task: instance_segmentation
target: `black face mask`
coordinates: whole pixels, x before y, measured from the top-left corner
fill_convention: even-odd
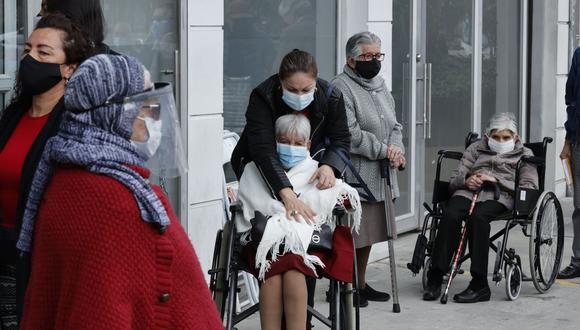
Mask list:
[[[381,63],[380,61],[376,59],[372,59],[371,61],[355,61],[355,69],[358,74],[362,77],[366,79],[371,79],[375,77],[380,71],[381,67]]]
[[[20,61],[19,72],[19,78],[22,84],[23,91],[27,94],[32,95],[36,95],[41,94],[49,90],[61,81],[62,79],[60,68],[60,64],[39,62],[29,55],[27,55]]]

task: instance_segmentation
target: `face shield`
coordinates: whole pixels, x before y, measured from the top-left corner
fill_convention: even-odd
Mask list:
[[[187,166],[179,122],[174,99],[172,86],[168,83],[156,83],[154,89],[122,99],[125,118],[132,119],[132,134],[130,139],[140,155],[146,160],[146,166],[153,173],[161,177],[172,178],[180,176],[186,172]]]

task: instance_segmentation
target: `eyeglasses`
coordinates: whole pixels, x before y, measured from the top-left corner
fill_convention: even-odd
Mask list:
[[[357,57],[358,60],[365,61],[370,61],[374,59],[378,60],[379,61],[383,61],[385,57],[385,54],[383,53],[372,54],[370,53],[365,53],[367,54],[362,54]]]

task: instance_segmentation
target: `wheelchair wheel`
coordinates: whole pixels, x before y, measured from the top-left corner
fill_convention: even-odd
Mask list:
[[[535,287],[540,293],[546,292],[554,282],[560,267],[564,240],[564,232],[563,215],[560,203],[555,195],[551,192],[544,192],[540,197],[536,206],[531,223],[530,234],[529,248],[530,268],[532,280]]]
[[[223,229],[218,232],[216,239],[212,264],[212,270],[210,282],[210,288],[212,292],[212,296],[218,310],[222,319],[225,314],[228,289],[228,285],[227,280],[229,268],[229,253],[228,240],[231,230],[231,226],[230,222],[226,222]]]
[[[429,256],[425,258],[425,261],[423,269],[422,278],[422,282],[423,290],[426,290],[428,285],[428,273],[432,266],[432,261],[430,256]]]
[[[520,266],[517,264],[507,265],[506,276],[506,286],[505,288],[508,299],[512,301],[518,298],[521,290],[522,278],[522,274]]]

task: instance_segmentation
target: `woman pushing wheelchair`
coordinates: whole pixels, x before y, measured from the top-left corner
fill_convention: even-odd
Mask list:
[[[472,303],[490,300],[491,294],[487,279],[489,245],[490,221],[513,208],[513,197],[515,186],[516,166],[522,156],[533,156],[532,151],[524,146],[517,132],[517,124],[513,115],[509,113],[495,114],[491,119],[485,136],[468,147],[464,152],[459,165],[450,179],[450,188],[452,196],[444,207],[444,217],[440,220],[433,251],[431,268],[428,272],[427,288],[423,294],[423,300],[435,300],[440,297],[443,277],[448,271],[453,254],[459,244],[462,221],[467,220],[467,234],[471,259],[471,271],[472,278],[467,288],[453,297],[454,301],[461,303]],[[538,175],[535,166],[526,163],[520,170],[520,186],[523,188],[538,189]],[[500,190],[499,199],[494,199],[494,192],[483,187],[489,183],[497,185]],[[479,191],[479,195],[470,216],[468,215],[474,193]]]

